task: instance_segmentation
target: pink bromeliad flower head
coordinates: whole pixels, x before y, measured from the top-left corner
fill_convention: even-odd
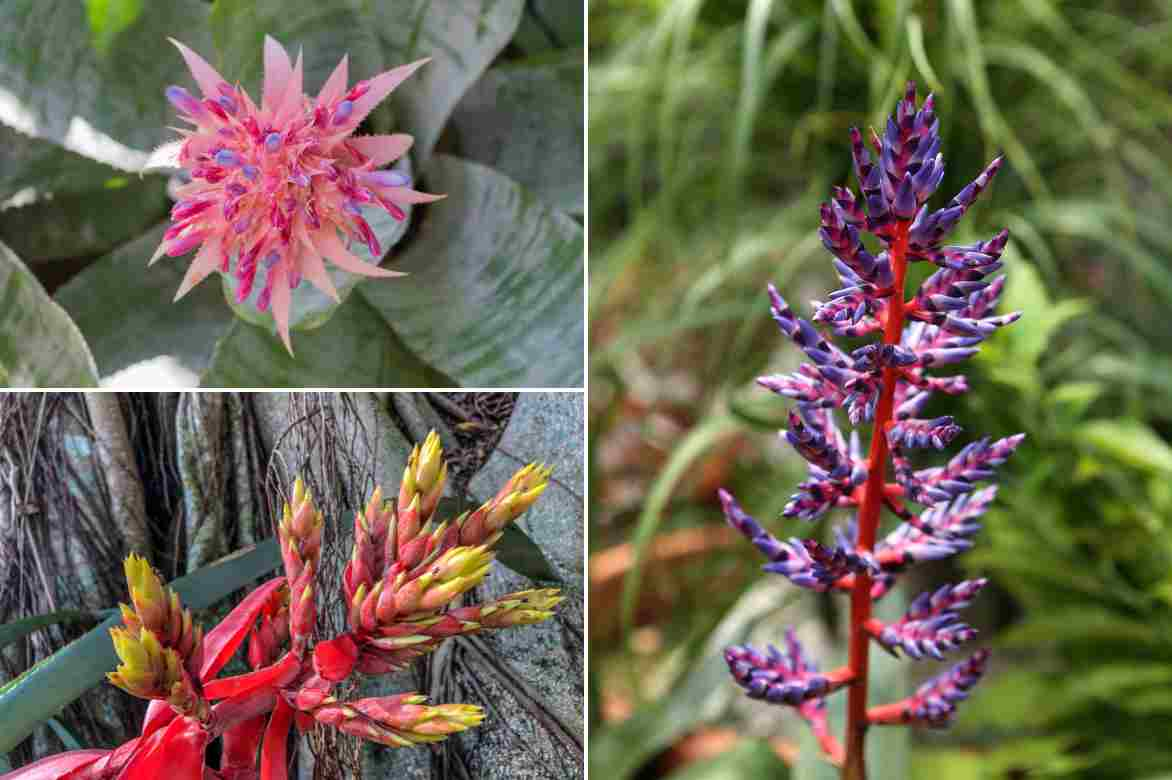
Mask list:
[[[177,85],[168,87],[165,95],[192,129],[176,129],[183,137],[177,162],[191,175],[191,181],[178,188],[179,199],[171,211],[172,223],[151,262],[165,255],[178,258],[199,246],[176,295],[176,301],[216,269],[237,278],[237,302],[244,303],[252,293],[260,266],[266,269],[264,285],[254,304],[261,312],[270,310],[285,346],[292,353],[289,331],[291,294],[305,279],[335,300],[340,300],[322,259],[346,271],[367,276],[390,277],[403,275],[368,263],[348,251],[353,241],[366,245],[374,258],[382,256],[381,245],[362,213],[365,207],[380,207],[401,222],[406,216],[403,205],[430,202],[445,197],[412,190],[410,177],[398,171],[378,169],[405,155],[414,140],[407,134],[352,136],[362,119],[428,59],[394,68],[347,90],[348,62],[344,56],[315,99],[302,93],[302,54],[294,63],[276,39],[265,36],[262,101],[259,108],[239,84],[232,85],[192,49],[173,39],[204,96],[202,100]]]

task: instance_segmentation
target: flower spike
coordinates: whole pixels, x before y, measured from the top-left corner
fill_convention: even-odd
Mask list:
[[[849,131],[858,194],[839,186],[819,211],[819,236],[830,254],[841,286],[813,304],[813,320],[802,319],[772,284],[767,287],[771,313],[784,336],[793,341],[807,359],[791,374],[759,377],[760,386],[797,402],[783,437],[808,464],[808,475],[784,507],[782,516],[811,520],[840,507],[854,516],[831,547],[811,538],[782,541],[762,528],[724,489],[718,493],[727,520],[768,559],[763,568],[819,592],[851,592],[850,661],[839,677],[849,689],[846,737],[840,744],[828,731],[823,697],[837,686],[824,682],[790,634],[787,653],[732,646],[725,655],[735,681],[757,699],[798,706],[830,761],[842,765],[846,780],[864,780],[865,733],[869,723],[909,723],[944,727],[985,668],[986,650],[926,685],[906,701],[867,710],[867,655],[872,639],[891,653],[938,660],[977,635],[958,615],[986,584],[982,578],[945,586],[916,598],[899,621],[887,625],[871,616],[872,603],[888,593],[902,573],[912,565],[961,553],[970,547],[997,487],[984,486],[1024,439],[1022,433],[995,441],[985,437],[964,445],[945,465],[915,469],[910,449],[945,450],[962,432],[954,417],[925,415],[932,396],[967,392],[967,380],[946,370],[976,354],[983,339],[1017,320],[1021,313],[994,314],[1005,277],[992,275],[1001,268],[1008,232],[968,245],[946,244],[949,234],[1004,165],[999,156],[943,207],[933,211],[926,205],[943,180],[945,168],[933,95],[917,105],[915,85],[911,83],[880,131]],[[919,260],[939,266],[909,298],[905,290],[908,264]],[[834,420],[838,409],[855,427],[870,421],[870,444],[864,453],[857,430],[845,438]],[[849,350],[836,345],[831,335],[872,340]],[[899,523],[879,537],[880,515],[886,508]],[[867,250],[864,232],[876,238],[878,250]]]

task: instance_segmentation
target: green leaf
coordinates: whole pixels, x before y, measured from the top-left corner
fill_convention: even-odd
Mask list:
[[[168,202],[165,194],[166,180],[156,176],[147,178],[110,176],[108,184],[86,192],[56,194],[50,199],[42,199],[27,205],[0,211],[0,237],[16,252],[34,265],[40,261],[104,253],[140,234],[166,215]]]
[[[1138,420],[1120,418],[1089,421],[1079,426],[1074,431],[1073,438],[1104,454],[1132,467],[1160,473],[1172,473],[1172,448],[1146,424]]]
[[[392,67],[426,57],[433,59],[397,89],[392,99],[407,130],[415,136],[415,161],[425,166],[449,117],[466,90],[477,81],[514,35],[521,16],[523,0],[499,0],[472,2],[465,0],[387,0],[369,5],[369,21],[381,41],[387,66]]]
[[[451,126],[461,156],[497,169],[551,204],[574,215],[583,213],[583,64],[580,50],[547,64],[510,64],[491,68],[465,95],[452,116]]]
[[[986,363],[1007,375],[1026,374],[1035,376],[1031,369],[1040,362],[1058,329],[1072,319],[1089,311],[1090,303],[1081,299],[1070,299],[1053,302],[1035,266],[1022,258],[1012,242],[1004,253],[1009,271],[1004,295],[999,310],[1004,312],[1019,311],[1024,315],[1019,323],[999,331],[989,344],[990,348]]]
[[[498,560],[513,571],[535,581],[556,581],[560,579],[539,547],[521,528],[510,523],[504,530],[502,537],[495,547]]]
[[[212,9],[210,24],[219,56],[218,69],[230,81],[239,80],[259,105],[263,70],[263,39],[266,34],[273,36],[296,58],[299,48],[304,50],[304,85],[307,94],[315,95],[343,56],[348,56],[350,83],[372,78],[386,67],[377,37],[362,9],[367,4],[359,0],[326,0],[310,3],[289,3],[282,0],[216,0]],[[209,51],[204,57],[211,59]]]
[[[52,193],[56,195],[101,189],[108,180],[124,175],[122,171],[71,152],[54,143],[35,138],[0,123],[0,203],[20,191],[31,187],[37,194]]]
[[[30,617],[0,625],[0,648],[17,641],[43,627],[65,622],[92,622],[98,619],[98,615],[87,611],[69,610],[61,610],[53,612]]]
[[[669,780],[739,780],[752,777],[784,779],[790,776],[789,769],[767,741],[758,739],[743,739],[735,744],[733,748],[712,758],[700,761],[668,775]]]
[[[200,382],[207,387],[435,387],[454,387],[457,383],[431,367],[407,346],[363,296],[354,294],[325,325],[312,331],[295,334],[293,340],[294,356],[290,356],[281,342],[268,330],[237,319],[216,345],[210,364]],[[401,286],[403,279],[377,280],[385,286]]]
[[[357,296],[369,302],[417,355],[464,386],[562,387],[580,385],[583,373],[583,236],[581,227],[566,215],[543,204],[509,178],[480,165],[439,154],[428,168],[428,187],[450,197],[430,207],[411,243],[394,265],[411,275],[388,284],[363,284]]]
[[[167,36],[174,36],[199,51],[209,51],[211,43],[206,27],[207,7],[199,2],[129,2],[122,0],[10,0],[0,5],[0,82],[4,85],[0,106],[3,122],[26,133],[57,142],[71,151],[128,170],[139,170],[148,151],[171,135],[165,126],[174,122],[174,111],[162,94],[168,84],[191,84],[185,64],[176,51],[168,51]]]
[[[171,303],[189,264],[190,258],[164,258],[148,269],[147,262],[162,239],[167,225],[163,224],[96,261],[56,292],[56,300],[70,313],[89,342],[102,376],[108,376],[140,362],[163,355],[171,357],[187,370],[199,374],[208,365],[216,339],[226,332],[233,318],[216,284],[206,281],[192,290],[179,303]]]
[[[0,722],[5,724],[0,731],[0,754],[10,751],[37,727],[102,680],[105,673],[114,669],[117,662],[108,631],[121,623],[121,615],[115,615],[41,663],[0,694]],[[238,589],[262,577],[280,565],[280,550],[274,538],[169,583],[186,605],[194,610],[209,607]]]
[[[585,29],[585,17],[578,4],[561,0],[528,0],[525,4],[523,16],[511,43],[530,55],[552,49],[568,49],[584,47],[586,42]]]
[[[496,545],[497,560],[519,574],[536,581],[556,581],[560,580],[542,551],[523,529],[515,524],[511,523],[505,527],[501,538]],[[437,508],[438,516],[445,519],[455,518],[460,513],[463,503],[451,498],[441,498]],[[467,499],[473,506],[479,506],[484,502],[470,494]]]
[[[81,333],[65,311],[50,299],[38,281],[14,253],[0,242],[0,386],[21,387],[79,387],[96,386],[98,378],[97,368]]]

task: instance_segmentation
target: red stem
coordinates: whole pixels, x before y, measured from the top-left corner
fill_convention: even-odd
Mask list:
[[[871,576],[861,573],[855,576],[851,597],[851,626],[849,646],[849,666],[853,674],[849,692],[845,758],[842,775],[843,780],[865,780],[865,738],[867,726],[867,701],[869,654],[869,636],[866,626],[872,613]],[[886,428],[892,417],[897,370],[887,366],[883,371],[882,386],[874,418],[868,465],[868,474],[858,515],[858,550],[869,552],[874,548],[884,498],[888,453]],[[888,250],[894,277],[894,290],[888,301],[884,323],[884,344],[897,345],[901,341],[904,319],[904,287],[907,262],[906,258],[908,222],[900,220]]]

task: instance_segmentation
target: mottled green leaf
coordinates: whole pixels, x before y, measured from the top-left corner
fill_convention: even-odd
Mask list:
[[[362,9],[367,4],[360,0],[326,0],[310,3],[290,3],[283,0],[216,0],[211,13],[211,27],[218,53],[217,66],[226,78],[240,81],[259,104],[263,70],[263,38],[267,34],[278,40],[295,60],[299,49],[304,51],[304,84],[307,94],[315,94],[343,56],[349,56],[350,83],[375,76],[386,67],[378,41]]]
[[[147,262],[162,239],[165,225],[158,225],[152,230],[95,262],[56,292],[56,300],[70,313],[89,342],[102,376],[106,377],[137,363],[163,355],[171,357],[189,371],[198,374],[207,366],[215,342],[227,329],[233,318],[214,280],[205,281],[176,304],[172,301],[191,258],[164,258],[148,269]]]
[[[150,150],[172,134],[164,126],[173,122],[174,111],[162,94],[166,85],[192,83],[181,57],[165,41],[171,35],[204,52],[212,44],[207,29],[207,6],[198,2],[154,2],[132,3],[115,0],[8,0],[0,5],[0,115],[5,123],[36,137],[50,139],[77,153],[129,170],[138,170]]]
[[[84,338],[67,313],[48,296],[41,285],[15,254],[4,244],[0,242],[0,386],[21,387],[83,387],[97,385],[97,370]]]
[[[512,44],[531,54],[553,49],[579,48],[585,46],[585,17],[579,4],[562,0],[527,0],[521,22],[513,39]]]
[[[492,68],[468,91],[452,116],[454,140],[461,156],[497,169],[553,205],[571,213],[580,214],[583,210],[583,154],[584,144],[582,55],[580,49],[553,64],[510,64]]]
[[[403,64],[429,56],[433,60],[409,79],[396,91],[393,99],[404,127],[416,137],[415,160],[424,167],[453,110],[467,89],[479,79],[489,65],[512,38],[521,16],[523,0],[388,0],[369,4],[369,21],[381,40],[387,67]]]
[[[432,191],[448,193],[447,200],[431,205],[407,249],[395,260],[395,267],[412,274],[391,284],[365,284],[358,290],[415,353],[464,386],[578,386],[583,378],[583,237],[581,227],[569,217],[543,203],[507,177],[480,165],[441,155],[429,165],[427,182]]]
[[[22,190],[31,189],[38,195],[45,193],[61,194],[82,192],[101,189],[109,180],[124,176],[124,172],[71,152],[52,142],[38,139],[0,123],[0,203]]]
[[[23,206],[0,211],[0,238],[32,265],[39,261],[100,254],[142,233],[166,214],[168,203],[165,193],[166,181],[160,177],[138,178],[138,176],[109,178],[106,184],[86,192],[58,194]]]
[[[278,338],[266,329],[237,319],[216,346],[210,365],[200,383],[206,387],[453,387],[456,383],[433,369],[404,343],[361,295],[354,295],[325,325],[312,331],[293,334],[294,357],[290,356]],[[381,282],[388,285],[402,284],[400,278]]]

